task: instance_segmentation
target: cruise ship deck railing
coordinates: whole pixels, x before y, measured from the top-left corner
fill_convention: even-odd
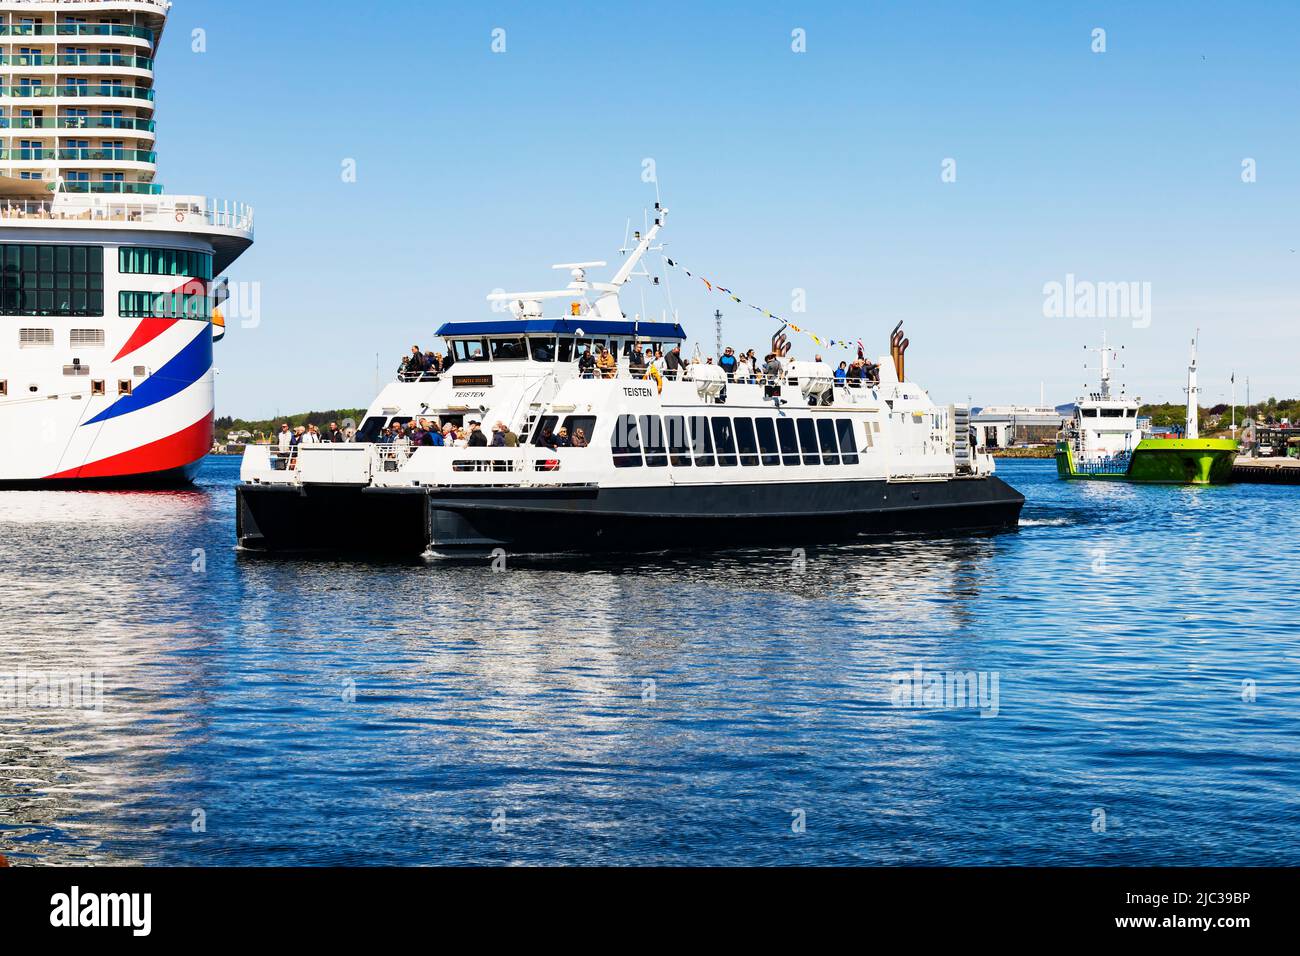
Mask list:
[[[202,205],[189,201],[133,201],[107,200],[97,205],[90,205],[39,200],[10,200],[0,202],[0,220],[38,220],[132,222],[175,226],[185,224],[193,218],[215,227],[251,232],[253,225],[253,210],[249,206],[209,199]]]

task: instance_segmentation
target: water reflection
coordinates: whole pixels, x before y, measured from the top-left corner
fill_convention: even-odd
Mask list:
[[[1277,799],[1298,793],[1293,739],[1296,641],[1280,617],[1252,603],[1252,586],[1277,587],[1283,578],[1240,534],[1243,523],[1297,521],[1253,496],[1226,514],[1202,497],[1056,482],[1043,471],[1018,534],[973,539],[891,540],[812,549],[646,555],[633,560],[521,560],[494,574],[489,564],[253,559],[234,551],[232,473],[191,494],[0,496],[0,670],[100,669],[106,674],[104,714],[0,711],[0,850],[16,862],[327,863],[509,862],[1195,862],[1251,862],[1297,849],[1297,826],[1277,821]],[[891,677],[917,667],[1001,674],[1000,715],[893,707]],[[1113,804],[1128,829],[1111,841],[1089,840],[1088,809]],[[1238,688],[1243,673],[1268,689],[1267,705],[1243,711]],[[1229,541],[1257,569],[1249,582],[1216,558]],[[1171,614],[1158,589],[1205,595],[1188,614]],[[1193,826],[1234,835],[1189,858]],[[809,832],[790,839],[791,808],[808,812]]]

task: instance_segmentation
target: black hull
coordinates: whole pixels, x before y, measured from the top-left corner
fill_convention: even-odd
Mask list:
[[[1025,498],[997,477],[973,479],[892,483],[880,481],[620,488],[489,488],[387,489],[308,486],[306,490],[242,484],[237,490],[237,523],[240,546],[250,550],[486,555],[499,548],[507,553],[634,552],[675,549],[699,550],[747,545],[798,545],[847,541],[863,536],[903,534],[944,535],[1014,531]]]
[[[77,491],[134,490],[158,490],[181,489],[192,487],[194,478],[201,465],[201,460],[190,465],[165,471],[93,478],[0,480],[0,490],[73,490]]]

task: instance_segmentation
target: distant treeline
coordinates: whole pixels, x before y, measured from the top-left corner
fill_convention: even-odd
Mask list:
[[[1239,426],[1245,418],[1266,422],[1287,419],[1293,422],[1300,418],[1300,399],[1278,399],[1269,397],[1266,401],[1254,403],[1248,407],[1243,405],[1237,406],[1236,421]],[[1166,427],[1185,424],[1186,418],[1186,404],[1165,404],[1144,404],[1141,414],[1150,416],[1154,427]],[[1227,429],[1231,424],[1231,405],[1226,403],[1199,409],[1198,419],[1202,429],[1216,430]]]
[[[322,411],[312,411],[262,420],[247,420],[226,416],[218,417],[214,423],[217,441],[225,441],[231,432],[247,432],[251,434],[254,441],[267,438],[279,429],[280,424],[286,422],[292,427],[314,423],[323,429],[332,421],[341,423],[346,419],[352,419],[355,424],[359,425],[366,409],[338,409]]]

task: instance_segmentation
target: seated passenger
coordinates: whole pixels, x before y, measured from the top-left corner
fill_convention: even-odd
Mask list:
[[[571,447],[572,444],[569,438],[566,427],[560,427],[553,437],[553,443],[550,447],[554,448],[565,447]]]
[[[572,447],[587,447],[587,440],[584,431],[581,427],[575,428],[575,430],[571,442]]]

